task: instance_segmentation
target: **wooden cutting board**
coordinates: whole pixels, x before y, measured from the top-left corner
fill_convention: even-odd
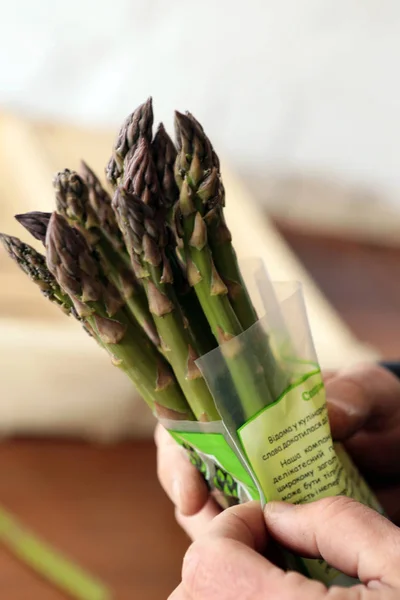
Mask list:
[[[0,252],[0,408],[2,416],[0,430],[4,433],[27,432],[70,434],[109,438],[125,435],[148,435],[153,426],[153,420],[125,377],[110,365],[108,360],[79,328],[41,297],[37,290],[11,262],[4,252]],[[51,211],[54,205],[51,181],[55,172],[66,167],[76,170],[82,157],[102,176],[115,135],[107,131],[91,131],[65,125],[31,122],[10,114],[0,114],[0,230],[28,239],[21,227],[13,218],[14,213],[36,210]],[[227,168],[223,168],[227,199],[227,217],[239,258],[262,256],[273,281],[294,280],[302,282],[312,330],[319,358],[323,367],[336,368],[348,363],[376,358],[375,351],[359,344],[326,300],[249,193]],[[39,249],[41,244],[29,241]]]

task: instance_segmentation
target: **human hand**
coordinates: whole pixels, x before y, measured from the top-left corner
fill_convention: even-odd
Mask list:
[[[222,511],[215,501],[209,494],[209,490],[202,476],[189,461],[186,451],[178,445],[162,425],[158,424],[155,431],[155,440],[157,447],[157,470],[160,483],[175,506],[175,514],[177,522],[185,531],[190,538],[194,539],[200,535],[211,520]]]
[[[327,397],[329,420],[334,440],[343,442],[347,450],[376,493],[388,515],[395,523],[400,524],[400,462],[398,458],[400,454],[400,380],[385,368],[377,365],[360,365],[324,377]]]
[[[336,373],[324,375],[331,429],[334,439],[342,441],[362,472],[372,477],[380,500],[390,517],[399,521],[400,514],[395,515],[400,503],[400,483],[395,482],[400,475],[400,463],[398,459],[400,452],[400,381],[386,369],[377,365],[359,365]],[[209,495],[207,487],[202,477],[188,460],[184,450],[178,446],[162,426],[158,425],[156,431],[156,440],[158,448],[158,471],[160,482],[175,505],[177,520],[193,540],[204,531],[205,525],[220,512],[220,508]]]
[[[400,530],[381,515],[350,499],[336,496],[305,505],[296,505],[274,502],[268,504],[263,515],[259,503],[253,502],[228,509],[214,519],[209,525],[206,533],[199,537],[189,549],[184,559],[181,583],[168,600],[296,600],[397,600],[400,596]],[[323,558],[331,565],[350,576],[358,578],[362,584],[347,588],[332,587],[329,591],[322,583],[308,579],[298,573],[284,571],[263,556],[273,543],[272,539],[294,553],[312,558]]]

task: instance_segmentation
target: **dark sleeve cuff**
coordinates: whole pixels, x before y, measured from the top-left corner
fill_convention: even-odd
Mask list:
[[[384,361],[380,363],[380,364],[400,379],[400,362],[390,361]]]

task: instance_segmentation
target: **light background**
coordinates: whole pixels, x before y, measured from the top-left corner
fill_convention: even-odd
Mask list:
[[[289,201],[301,187],[303,202],[328,194],[329,203],[348,201],[371,208],[380,201],[400,208],[400,125],[399,112],[400,4],[395,0],[204,0],[197,2],[150,0],[71,0],[67,2],[16,0],[3,2],[0,26],[0,103],[5,107],[38,116],[66,120],[85,125],[118,126],[123,116],[150,95],[154,97],[157,118],[171,125],[172,109],[191,110],[204,124],[219,151],[245,179],[260,200],[275,206]]]

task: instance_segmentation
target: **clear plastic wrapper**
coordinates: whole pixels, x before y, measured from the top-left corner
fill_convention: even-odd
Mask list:
[[[344,495],[355,499],[379,511],[381,507],[343,448],[332,441],[328,418],[324,385],[311,335],[300,285],[296,283],[271,283],[260,261],[252,261],[245,264],[244,275],[259,319],[252,327],[199,359],[197,363],[213,396],[222,422],[202,423],[165,421],[164,424],[178,442],[185,446],[193,462],[202,473],[210,486],[227,505],[258,498],[263,504],[271,500],[282,500],[294,503],[304,503],[331,496]],[[356,581],[339,573],[323,561],[307,559],[289,559],[289,565],[329,585],[351,585]]]

